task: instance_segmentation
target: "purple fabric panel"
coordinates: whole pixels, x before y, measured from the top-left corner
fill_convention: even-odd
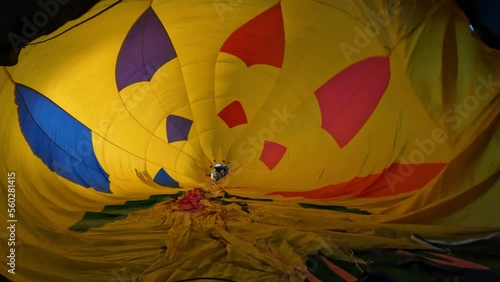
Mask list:
[[[126,37],[121,47],[116,64],[116,82],[119,91],[134,83],[142,81],[149,81],[159,68],[177,56],[175,50],[169,37],[161,22],[153,10],[149,7],[140,17],[132,27]]]
[[[171,115],[167,117],[167,132],[168,142],[170,143],[178,141],[184,141],[188,139],[188,136],[193,122],[190,120],[179,116]]]

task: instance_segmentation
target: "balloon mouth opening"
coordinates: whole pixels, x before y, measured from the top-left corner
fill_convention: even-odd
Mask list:
[[[216,163],[210,168],[213,168],[211,172],[207,175],[214,181],[217,182],[219,181],[228,175],[230,170],[228,166],[224,163],[223,164],[217,163]]]

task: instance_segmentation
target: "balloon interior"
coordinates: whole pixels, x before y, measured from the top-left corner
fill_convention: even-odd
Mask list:
[[[115,2],[102,0],[80,17],[22,48],[18,64],[0,71],[0,146],[3,200],[8,204],[0,217],[9,228],[0,232],[2,275],[13,281],[277,281],[355,281],[379,277],[385,281],[455,281],[456,274],[484,281],[496,281],[500,272],[498,260],[500,220],[497,214],[500,196],[499,167],[500,51],[491,49],[471,35],[470,23],[453,1],[363,1],[359,0],[123,1],[100,13]]]

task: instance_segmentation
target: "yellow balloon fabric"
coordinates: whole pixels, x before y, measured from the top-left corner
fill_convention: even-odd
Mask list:
[[[452,0],[406,1],[317,0],[171,1],[124,1],[96,17],[86,21],[114,2],[103,0],[80,18],[37,40],[51,40],[25,47],[16,66],[3,69],[0,75],[1,93],[0,143],[3,203],[15,192],[14,212],[1,211],[1,221],[15,220],[15,274],[9,273],[10,233],[2,231],[1,274],[15,281],[126,281],[136,275],[143,281],[174,281],[195,277],[214,277],[246,281],[290,281],[302,275],[304,257],[319,250],[335,259],[363,263],[349,253],[349,249],[392,248],[418,249],[424,247],[408,239],[413,233],[438,238],[494,231],[500,229],[500,218],[494,212],[500,197],[499,166],[500,52],[490,49],[472,37],[467,20]],[[229,175],[216,182],[207,177],[217,163],[229,166]],[[185,193],[196,188],[203,198],[192,205]],[[52,39],[56,35],[81,22],[80,26]]]

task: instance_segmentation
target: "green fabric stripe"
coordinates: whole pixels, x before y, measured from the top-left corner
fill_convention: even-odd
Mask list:
[[[335,211],[348,213],[352,213],[366,215],[370,215],[371,213],[367,211],[358,209],[350,208],[348,208],[344,206],[322,205],[313,204],[305,203],[299,203],[300,206],[304,208],[316,209],[321,210],[330,210]]]
[[[86,232],[90,228],[96,228],[104,226],[105,224],[124,219],[132,212],[151,208],[158,203],[170,199],[176,199],[184,194],[184,192],[179,192],[175,194],[153,195],[148,199],[144,200],[127,201],[122,205],[111,205],[105,206],[101,212],[86,212],[81,220],[69,228],[69,230],[77,232]]]

